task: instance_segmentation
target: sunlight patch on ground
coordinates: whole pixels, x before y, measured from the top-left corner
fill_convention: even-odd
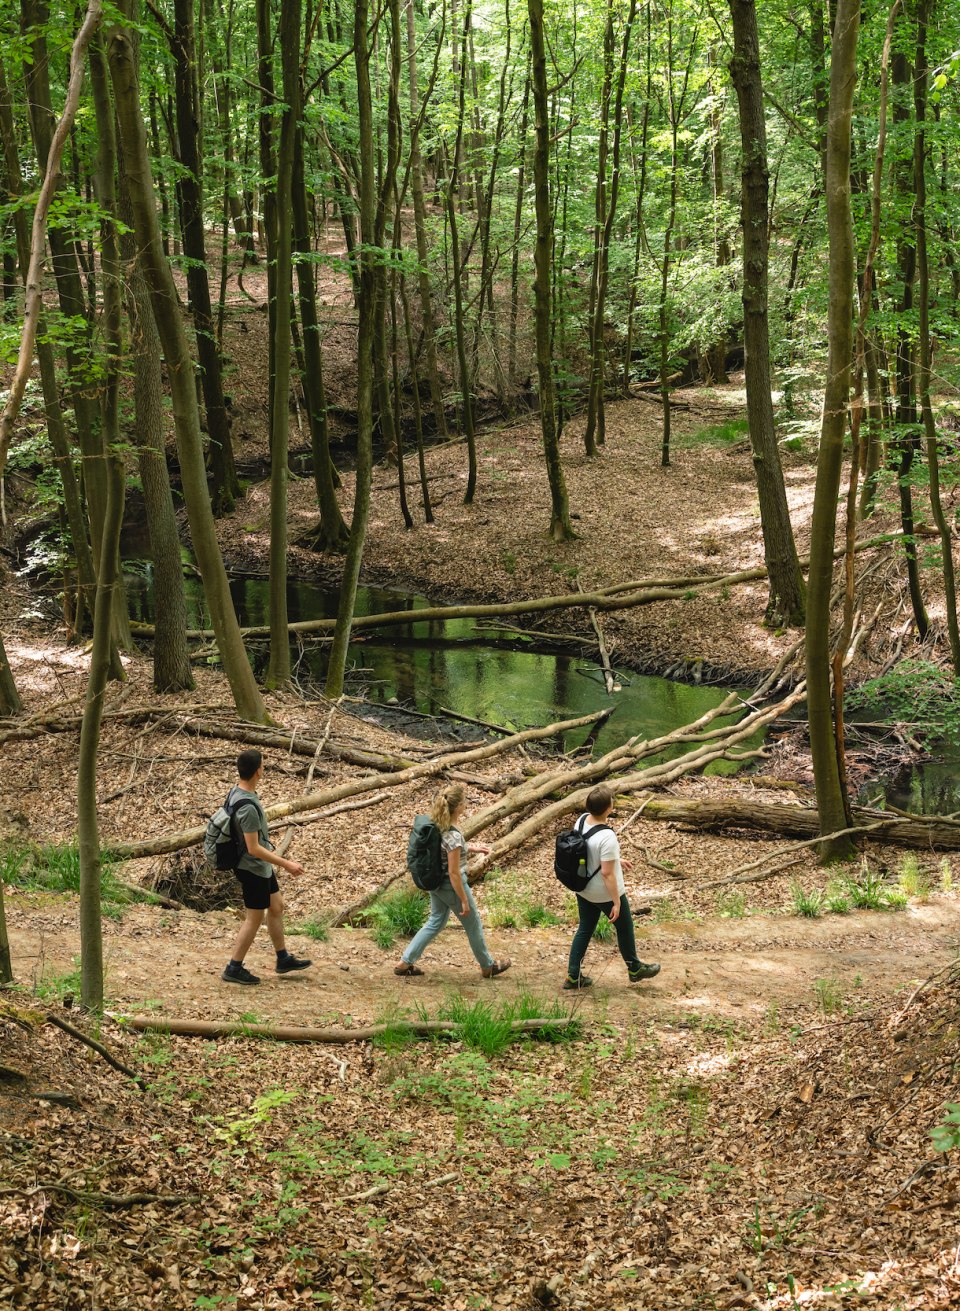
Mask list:
[[[691,1076],[700,1077],[710,1077],[719,1075],[728,1071],[733,1060],[729,1053],[715,1053],[695,1056],[688,1061],[686,1067],[686,1073]]]

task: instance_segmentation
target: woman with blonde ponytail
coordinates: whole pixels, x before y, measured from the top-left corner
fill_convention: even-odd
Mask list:
[[[458,826],[466,812],[466,791],[460,784],[451,784],[437,795],[430,812],[430,818],[440,831],[442,848],[446,859],[447,874],[440,886],[430,892],[430,914],[426,922],[409,944],[394,971],[399,976],[421,976],[424,972],[416,964],[425,949],[445,927],[451,911],[455,912],[463,925],[472,951],[481,968],[482,977],[495,977],[509,968],[511,961],[507,958],[495,960],[486,944],[477,908],[466,877],[468,853],[489,854],[490,847],[480,843],[468,844]]]

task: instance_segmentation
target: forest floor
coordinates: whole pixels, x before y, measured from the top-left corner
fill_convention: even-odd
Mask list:
[[[904,890],[905,908],[800,917],[797,899],[862,873],[821,870],[810,851],[741,892],[702,888],[781,846],[743,830],[717,836],[639,818],[624,839],[642,954],[663,966],[655,981],[628,989],[611,942],[591,947],[592,993],[562,994],[571,904],[550,873],[551,832],[516,852],[476,890],[493,949],[515,962],[503,979],[480,981],[460,930],[450,927],[425,956],[423,979],[398,980],[390,969],[400,946],[378,947],[369,927],[320,931],[312,926],[399,871],[411,815],[427,806],[435,783],[394,789],[368,810],[297,828],[291,852],[307,873],[282,880],[292,947],[316,963],[298,978],[273,976],[264,939],[249,957],[264,983],[244,992],[219,981],[237,914],[111,903],[104,924],[108,1006],[119,1013],[343,1024],[447,1012],[457,1004],[564,1006],[581,1022],[571,1042],[521,1041],[494,1055],[462,1041],[296,1047],[241,1037],[210,1042],[135,1033],[105,1019],[99,1037],[149,1081],[145,1092],[44,1019],[76,991],[76,894],[22,877],[16,853],[75,840],[77,735],[74,729],[2,742],[0,846],[17,987],[0,998],[0,1304],[45,1311],[141,1308],[431,1307],[443,1311],[845,1307],[859,1304],[900,1311],[960,1305],[956,1155],[935,1153],[930,1134],[958,1093],[960,903],[949,863],[867,843],[866,867]],[[672,468],[659,467],[659,409],[648,397],[609,406],[605,450],[591,462],[578,453],[583,420],[568,423],[564,455],[578,539],[561,547],[547,541],[548,499],[536,418],[482,431],[478,501],[465,508],[466,448],[453,444],[428,450],[438,523],[406,532],[399,517],[394,469],[377,465],[365,568],[368,579],[420,590],[439,600],[532,597],[639,577],[735,571],[763,561],[755,486],[745,433],[715,434],[744,415],[741,386],[679,393]],[[113,714],[156,702],[145,657],[129,658],[126,685],[109,690],[100,754],[100,828],[105,841],[148,837],[202,823],[231,783],[236,744],[190,736],[179,716],[190,705],[213,718],[231,716],[221,675],[200,667],[196,693],[162,699],[168,716],[133,726]],[[766,587],[752,584],[603,619],[616,663],[662,670],[679,664],[756,678],[794,638],[762,624]],[[30,716],[82,696],[87,655],[52,632],[48,612],[17,583],[0,596],[5,641]],[[882,599],[882,614],[859,655],[859,678],[881,669],[910,639],[899,561],[888,546],[864,589],[864,613]],[[263,454],[265,405],[248,380],[263,375],[265,314],[234,321],[235,423],[248,460]],[[255,483],[220,532],[233,565],[266,568],[269,488]],[[331,742],[401,753],[424,750],[350,705],[332,719]],[[784,801],[778,778],[685,779],[675,795]],[[787,488],[802,553],[807,543],[814,477],[810,449],[785,454]],[[331,707],[293,694],[267,698],[272,716],[292,734],[322,735]],[[300,794],[310,761],[279,749],[267,753],[266,801]],[[291,484],[291,535],[317,522],[311,481]],[[177,862],[152,856],[119,871],[128,883],[162,884]],[[338,561],[292,546],[290,567],[306,576],[335,573]],[[331,788],[362,771],[322,757],[313,779]],[[488,778],[545,762],[533,749],[489,763]],[[331,398],[350,395],[350,359],[333,355]],[[942,604],[932,568],[924,573],[936,633]],[[570,612],[556,623],[585,633],[587,617]],[[473,809],[490,799],[481,784],[469,789]],[[354,487],[347,469],[341,495],[348,514]]]

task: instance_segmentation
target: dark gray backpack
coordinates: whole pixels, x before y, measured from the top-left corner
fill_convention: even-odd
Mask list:
[[[425,891],[432,891],[440,886],[447,874],[447,870],[442,848],[441,832],[436,824],[426,815],[418,815],[415,819],[407,846],[407,865],[416,886]]]

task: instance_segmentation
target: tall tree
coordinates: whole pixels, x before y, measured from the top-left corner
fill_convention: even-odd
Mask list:
[[[531,85],[535,119],[534,175],[536,228],[534,298],[537,370],[541,426],[551,498],[550,536],[556,541],[570,540],[574,535],[570,519],[568,495],[561,461],[556,418],[556,396],[551,344],[552,305],[551,254],[553,227],[549,177],[550,165],[550,136],[549,91],[547,82],[543,0],[528,0],[531,55]]]
[[[806,633],[806,664],[809,728],[820,829],[825,838],[819,851],[824,862],[847,858],[853,851],[850,836],[834,836],[848,828],[848,802],[842,785],[833,726],[830,671],[830,606],[837,507],[850,391],[855,253],[852,222],[850,168],[852,111],[861,0],[837,0],[831,63],[826,181],[829,252],[828,362],[812,522]]]
[[[742,151],[743,294],[746,392],[752,454],[759,495],[765,557],[769,581],[768,618],[773,622],[801,625],[805,617],[805,588],[792,528],[776,434],[771,390],[768,280],[769,258],[769,181],[764,104],[755,0],[729,0],[734,36],[734,53],[729,65],[739,104]]]

